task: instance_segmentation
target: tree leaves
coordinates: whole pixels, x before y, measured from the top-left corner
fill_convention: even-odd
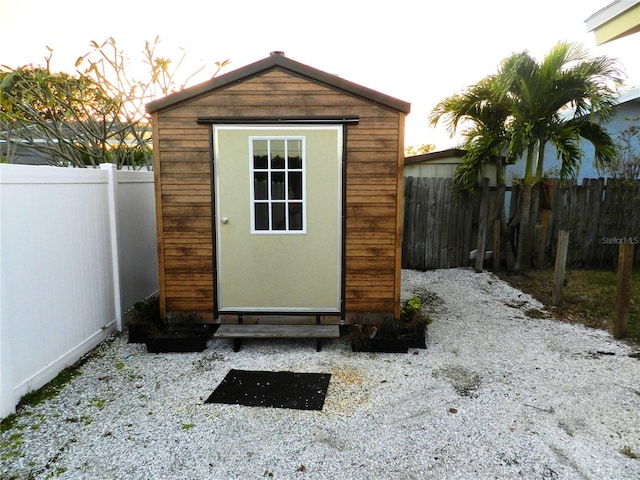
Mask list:
[[[580,138],[584,138],[593,144],[596,150],[596,164],[601,165],[612,161],[615,156],[614,144],[599,124],[610,116],[616,92],[624,77],[614,60],[604,56],[589,58],[589,53],[581,44],[561,42],[552,48],[542,60],[538,61],[525,51],[511,55],[500,63],[496,74],[487,76],[461,93],[453,95],[439,102],[430,115],[430,123],[435,124],[442,119],[452,135],[465,124],[463,148],[469,152],[462,160],[470,165],[461,165],[454,179],[459,183],[456,187],[459,193],[477,188],[477,181],[472,178],[483,164],[497,162],[502,166],[526,152],[538,151],[538,155],[527,155],[525,181],[532,182],[541,175],[544,158],[544,146],[549,140],[556,145],[562,163],[561,174],[571,176],[578,171],[581,159]]]
[[[151,164],[151,129],[145,107],[147,102],[183,89],[202,68],[186,77],[182,84],[178,80],[180,67],[185,57],[185,53],[176,60],[158,55],[159,36],[152,42],[146,41],[141,64],[147,67],[147,75],[140,78],[134,78],[131,64],[112,36],[101,43],[90,41],[90,51],[78,57],[75,63],[76,73],[72,75],[65,73],[52,73],[49,66],[53,51],[49,46],[45,67],[24,66],[14,69],[4,67],[0,72],[0,136],[15,148],[16,142],[40,152],[54,165],[94,166],[106,162],[116,163],[119,168],[125,165],[138,167]],[[230,61],[217,62],[214,76]]]

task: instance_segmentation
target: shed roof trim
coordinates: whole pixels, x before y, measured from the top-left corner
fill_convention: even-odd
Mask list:
[[[312,116],[306,117],[216,117],[204,116],[196,118],[199,124],[292,124],[359,124],[359,116],[325,117],[316,117]]]
[[[346,80],[339,77],[305,65],[278,54],[270,56],[254,63],[230,72],[200,84],[151,102],[146,105],[146,110],[150,113],[174,106],[181,103],[252,76],[260,74],[272,69],[278,68],[343,91],[352,95],[360,97],[368,101],[408,114],[410,110],[410,103],[398,99]]]

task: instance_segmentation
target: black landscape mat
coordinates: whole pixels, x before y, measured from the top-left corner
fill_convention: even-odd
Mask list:
[[[321,373],[304,373],[237,370],[233,369],[228,372],[225,378],[204,403],[213,403],[236,404],[248,406],[256,406],[310,410],[322,410],[331,374]]]

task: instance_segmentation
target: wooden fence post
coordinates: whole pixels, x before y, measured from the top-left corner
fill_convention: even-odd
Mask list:
[[[569,240],[569,232],[565,230],[560,230],[559,233],[555,262],[554,277],[554,286],[552,296],[552,304],[559,307],[562,302],[562,294],[564,285],[566,264]]]
[[[498,272],[501,268],[500,264],[501,260],[501,219],[495,219],[493,229],[493,251],[494,257],[493,268],[494,272]]]
[[[619,250],[617,276],[616,307],[616,315],[613,332],[614,338],[619,339],[627,337],[628,333],[629,315],[629,309],[631,293],[632,262],[633,258],[633,244],[629,242],[620,243]]]
[[[482,178],[481,195],[481,200],[479,214],[478,234],[477,241],[477,248],[475,262],[475,272],[480,274],[483,270],[486,242],[486,235],[488,218],[489,190],[489,178]]]
[[[502,237],[502,224],[501,226],[504,210],[504,200],[506,188],[505,185],[499,185],[496,189],[496,193],[490,213],[489,219],[493,221],[493,270],[499,272],[502,253],[501,251]]]
[[[552,201],[552,188],[550,186],[548,181],[543,181],[540,185],[541,190],[540,207],[540,228],[536,254],[536,264],[537,268],[544,268],[547,249],[547,243]]]

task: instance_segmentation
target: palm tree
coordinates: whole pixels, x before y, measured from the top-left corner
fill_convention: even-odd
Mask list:
[[[447,98],[438,103],[429,116],[430,124],[435,126],[440,120],[444,118],[448,130],[453,137],[462,122],[464,126],[463,141],[460,148],[466,151],[462,158],[462,163],[456,170],[454,178],[453,188],[455,196],[459,199],[464,199],[478,187],[478,179],[484,164],[493,162],[498,168],[498,184],[504,184],[504,169],[509,160],[503,156],[503,148],[506,142],[506,122],[509,115],[509,107],[503,103],[496,93],[495,82],[495,76],[490,76],[481,80],[478,84],[471,86],[464,92]]]
[[[435,126],[442,118],[452,137],[460,125],[464,125],[463,141],[460,147],[466,152],[461,159],[461,163],[455,171],[452,187],[454,198],[459,201],[467,200],[472,192],[477,191],[483,166],[488,163],[496,165],[498,185],[504,185],[506,166],[516,160],[507,156],[507,121],[510,115],[510,108],[505,98],[501,98],[500,93],[495,84],[496,75],[485,78],[462,93],[447,98],[438,103],[430,115],[430,123]],[[504,207],[500,213],[502,251],[505,255],[509,269],[515,264],[515,256],[508,237]]]
[[[561,160],[561,177],[575,176],[581,162],[580,139],[584,138],[593,144],[596,154],[596,162],[602,164],[612,162],[615,156],[615,147],[612,139],[598,123],[610,116],[617,88],[622,82],[622,76],[614,60],[607,57],[590,58],[587,51],[580,44],[558,43],[539,63],[526,52],[513,55],[505,60],[498,75],[497,83],[503,93],[510,101],[512,117],[510,125],[510,152],[515,153],[526,152],[526,160],[517,255],[515,271],[528,270],[530,263],[530,243],[533,223],[530,214],[532,187],[541,179],[544,162],[544,149],[547,142],[553,143]]]
[[[609,116],[622,75],[613,59],[605,57],[590,58],[587,51],[579,44],[558,43],[539,63],[527,52],[513,54],[501,63],[497,74],[487,77],[461,95],[455,95],[441,102],[432,113],[431,120],[434,124],[442,115],[447,115],[454,131],[461,119],[470,120],[473,126],[465,133],[465,145],[470,151],[468,160],[476,165],[495,160],[495,154],[503,153],[507,161],[525,155],[525,170],[520,218],[516,271],[526,270],[530,264],[531,217],[530,213],[532,187],[541,179],[544,161],[544,148],[547,142],[553,143],[561,160],[561,177],[566,178],[576,174],[581,161],[580,139],[584,138],[593,144],[596,154],[596,163],[600,165],[610,163],[615,158],[615,148],[611,137],[598,123]],[[489,123],[483,114],[495,113],[494,124]],[[463,158],[462,172],[474,170]],[[470,137],[469,133],[482,136],[482,140]],[[483,97],[476,94],[481,90],[487,92]],[[485,149],[491,144],[490,155]]]

